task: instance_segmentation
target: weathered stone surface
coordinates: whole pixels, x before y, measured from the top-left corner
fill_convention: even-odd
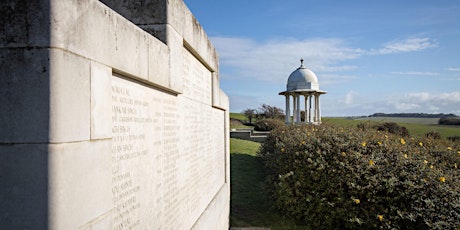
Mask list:
[[[40,1],[16,0],[14,1],[0,1],[0,47],[30,47],[45,46],[49,44],[50,16],[49,18],[50,2],[42,0]]]
[[[49,133],[49,129],[50,103],[49,99],[50,93],[49,73],[50,69],[49,58],[49,49],[28,49],[18,48],[16,49],[0,49],[0,103],[2,106],[0,120],[0,125],[1,129],[0,136],[0,143],[44,143],[48,141]]]
[[[4,32],[0,34],[0,103],[2,107],[0,119],[0,173],[7,176],[0,177],[0,221],[6,229],[166,229],[228,229],[229,199],[230,194],[229,177],[228,98],[219,87],[217,55],[203,30],[181,0],[165,1],[106,1],[128,19],[96,0],[67,1],[45,0],[34,2],[15,0],[0,4],[1,25]],[[148,30],[162,39],[152,36]]]

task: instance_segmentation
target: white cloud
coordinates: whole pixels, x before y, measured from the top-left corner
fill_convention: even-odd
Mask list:
[[[363,50],[349,47],[341,39],[321,39],[299,40],[293,39],[277,40],[273,40],[263,43],[258,43],[249,39],[225,37],[211,37],[212,42],[216,47],[220,56],[221,66],[225,66],[232,69],[239,77],[249,78],[277,83],[284,83],[291,72],[300,66],[300,58],[304,58],[304,65],[316,72],[334,72],[350,70],[358,68],[357,66],[345,65],[338,65],[339,62],[352,59],[356,59],[365,53]],[[321,82],[321,76],[318,76]]]
[[[384,47],[378,50],[377,54],[386,54],[401,53],[418,51],[430,48],[437,47],[438,45],[437,43],[433,41],[429,38],[412,38],[401,41],[395,41],[387,43],[386,43]]]
[[[301,40],[289,38],[259,42],[247,38],[215,36],[210,38],[217,49],[220,56],[221,67],[227,67],[235,76],[247,79],[254,79],[279,84],[285,82],[290,73],[298,67],[300,58],[304,58],[304,65],[315,71],[320,79],[320,83],[325,80],[333,84],[332,79],[326,79],[327,73],[338,73],[358,69],[360,66],[352,65],[343,65],[340,63],[350,60],[357,59],[366,55],[387,54],[418,51],[437,46],[437,44],[429,38],[412,38],[401,41],[387,43],[381,50],[366,50],[352,47],[341,39],[327,38],[307,39]],[[411,72],[394,72],[394,74],[419,75],[428,75],[433,76],[439,74],[432,72],[423,72],[413,71]]]
[[[440,112],[447,113],[458,113],[460,106],[460,91],[458,92],[432,93],[426,92],[422,92],[406,94],[404,95],[394,96],[388,99],[388,104],[398,111],[405,112],[419,112],[436,113]]]
[[[345,96],[344,103],[347,105],[353,104],[355,96],[357,95],[357,93],[353,91],[348,92]]]
[[[391,72],[392,74],[403,75],[410,75],[427,76],[437,76],[441,74],[434,72],[425,72],[413,71],[409,71],[407,72]]]
[[[460,68],[447,68],[448,71],[460,71]]]

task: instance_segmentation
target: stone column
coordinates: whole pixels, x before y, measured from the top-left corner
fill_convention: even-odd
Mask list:
[[[317,102],[318,110],[317,108],[318,114],[318,122],[321,123],[321,116],[320,101],[320,95],[319,93],[317,97],[318,104]]]
[[[285,123],[288,124],[290,123],[290,95],[288,94],[285,95],[286,99],[286,110],[285,110],[286,112]]]
[[[307,95],[303,95],[305,100],[304,99],[305,104],[304,113],[305,111],[304,116],[304,122],[307,123],[308,123],[308,93]]]
[[[319,116],[318,111],[318,94],[315,93],[314,95],[315,105],[315,113],[314,122],[318,122],[318,114]]]
[[[297,103],[297,99],[295,95],[293,95],[293,118],[292,122],[295,123],[296,121],[296,117],[297,113],[296,110],[297,106],[296,106],[298,102]]]
[[[308,95],[309,101],[309,105],[308,118],[308,122],[311,123],[312,121],[311,117],[312,103],[312,95],[310,94]]]
[[[296,123],[297,123],[301,122],[300,105],[300,94],[297,94],[296,96],[297,100],[296,109]]]

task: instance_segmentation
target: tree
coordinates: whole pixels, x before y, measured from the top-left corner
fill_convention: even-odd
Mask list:
[[[283,110],[274,106],[266,105],[268,104],[263,104],[258,110],[258,116],[262,118],[283,119],[282,118],[284,117],[284,113]]]
[[[256,115],[256,110],[254,109],[247,109],[242,112],[249,120],[249,123],[252,124],[252,117],[253,119]]]

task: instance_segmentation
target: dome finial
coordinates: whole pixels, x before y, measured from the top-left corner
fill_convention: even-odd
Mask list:
[[[300,59],[301,65],[300,67],[305,67],[303,65],[304,59],[302,58]]]

